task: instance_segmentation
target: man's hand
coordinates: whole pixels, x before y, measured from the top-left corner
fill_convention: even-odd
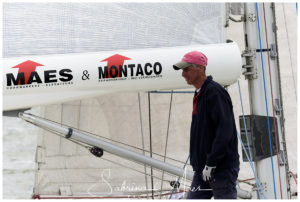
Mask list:
[[[202,172],[202,176],[204,181],[207,182],[212,182],[214,179],[214,174],[216,167],[210,167],[206,165]]]

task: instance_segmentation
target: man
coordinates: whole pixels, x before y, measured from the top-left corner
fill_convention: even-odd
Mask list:
[[[190,162],[195,172],[190,190],[187,197],[189,199],[209,199],[213,196],[216,199],[236,199],[237,195],[236,182],[239,170],[239,156],[238,151],[236,127],[234,119],[233,108],[230,96],[226,90],[219,84],[213,80],[212,76],[206,76],[207,57],[202,53],[195,50],[184,55],[183,60],[172,66],[176,70],[182,70],[182,75],[188,84],[194,86],[196,90],[193,100],[193,111],[190,135]]]

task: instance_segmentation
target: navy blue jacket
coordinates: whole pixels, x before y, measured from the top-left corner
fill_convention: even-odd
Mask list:
[[[202,172],[205,165],[212,166],[216,166],[216,172],[228,168],[239,168],[239,159],[236,127],[234,117],[233,108],[230,96],[226,90],[219,84],[213,81],[211,76],[208,76],[203,84],[199,93],[195,94],[194,101],[193,100],[194,107],[191,126],[190,137],[190,162],[195,172]]]

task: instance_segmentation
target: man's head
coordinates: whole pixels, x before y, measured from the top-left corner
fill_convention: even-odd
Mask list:
[[[173,65],[174,70],[178,70],[182,69],[182,75],[185,79],[188,84],[193,85],[197,89],[201,87],[206,78],[205,69],[206,69],[207,61],[207,57],[202,53],[198,51],[193,51],[184,55],[184,56],[181,61]]]

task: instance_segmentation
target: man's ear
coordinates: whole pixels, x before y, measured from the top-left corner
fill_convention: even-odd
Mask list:
[[[199,66],[198,68],[200,68],[201,72],[205,72],[205,67],[200,65]]]

